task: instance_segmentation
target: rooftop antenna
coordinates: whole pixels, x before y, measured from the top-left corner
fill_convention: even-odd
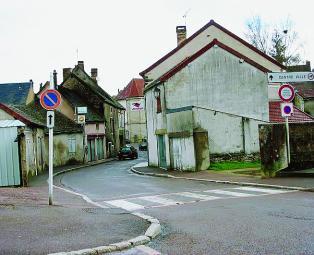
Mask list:
[[[192,10],[191,9],[190,7],[184,14],[182,17],[183,17],[185,26],[186,26],[186,21],[188,13]]]
[[[76,50],[76,54],[77,60],[78,62],[78,58],[79,52],[78,47]]]

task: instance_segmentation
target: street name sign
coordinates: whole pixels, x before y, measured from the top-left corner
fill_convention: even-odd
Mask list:
[[[54,111],[47,111],[47,128],[53,128],[54,126]]]
[[[282,101],[286,102],[290,102],[294,99],[295,95],[294,87],[289,84],[284,84],[281,86],[280,87],[278,91],[279,97],[280,97]]]
[[[55,109],[60,105],[61,101],[61,97],[60,93],[56,90],[52,89],[47,89],[41,94],[40,99],[40,103],[43,108],[47,110],[53,110]]]
[[[272,72],[267,74],[268,76],[268,82],[273,83],[277,83],[296,82],[307,82],[314,81],[314,72]]]

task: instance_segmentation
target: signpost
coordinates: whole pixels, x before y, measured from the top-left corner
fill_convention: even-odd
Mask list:
[[[47,110],[47,126],[49,130],[49,205],[53,205],[53,137],[54,117],[54,112],[53,110],[57,108],[60,105],[61,101],[61,97],[60,93],[56,90],[54,88],[54,81],[51,73],[50,78],[50,89],[46,90],[41,94],[40,99],[40,103],[43,108]]]
[[[286,128],[287,138],[287,149],[288,161],[288,165],[290,162],[290,145],[289,132],[289,128],[288,117],[290,117],[293,112],[293,103],[290,102],[294,99],[295,93],[294,88],[289,84],[284,84],[279,88],[278,92],[279,96],[284,103],[281,103],[281,114],[285,119]]]
[[[268,82],[273,83],[277,83],[296,82],[305,82],[314,81],[314,72],[273,72],[267,74],[268,76]]]

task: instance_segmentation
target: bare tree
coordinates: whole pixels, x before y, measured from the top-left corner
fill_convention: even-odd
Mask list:
[[[263,52],[271,56],[279,62],[286,66],[294,65],[300,63],[301,59],[299,52],[301,46],[297,42],[298,37],[297,32],[294,31],[292,22],[288,17],[282,24],[271,27],[263,22],[259,16],[255,16],[247,21],[247,32],[244,34],[251,44]]]

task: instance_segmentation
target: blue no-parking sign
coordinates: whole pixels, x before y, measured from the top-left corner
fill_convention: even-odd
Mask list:
[[[41,94],[40,99],[41,106],[47,110],[53,110],[57,108],[60,105],[61,101],[61,97],[60,93],[56,90],[52,89],[47,89],[49,90],[46,90]]]

